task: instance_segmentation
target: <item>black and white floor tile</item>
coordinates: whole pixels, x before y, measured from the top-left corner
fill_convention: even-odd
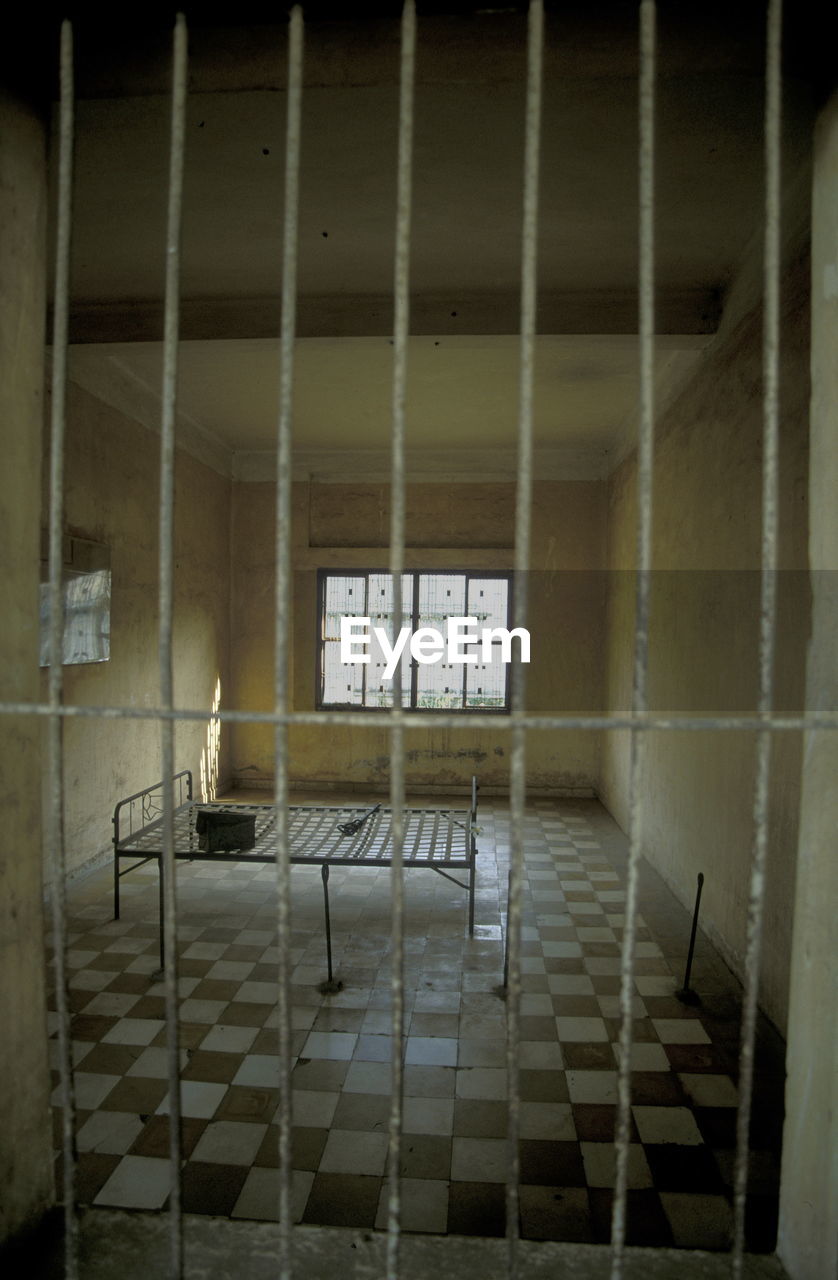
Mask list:
[[[620,951],[624,910],[625,838],[597,801],[535,799],[527,810],[520,1034],[520,1233],[527,1239],[607,1241],[613,1192]],[[401,1168],[405,1231],[503,1236],[508,1114],[504,1002],[501,996],[510,818],[505,800],[481,802],[475,937],[465,932],[465,894],[431,871],[412,871],[406,876],[404,1110]],[[277,1216],[278,1106],[275,897],[273,868],[194,863],[178,866],[179,970],[183,1132],[183,1206],[187,1212],[265,1220]],[[637,946],[627,1235],[630,1243],[725,1249],[731,1241],[740,1003],[738,985],[705,939],[700,938],[691,981],[701,1003],[687,1006],[678,1000],[689,929],[689,916],[650,869],[643,867]],[[391,1072],[389,871],[335,867],[330,879],[335,967],[344,989],[331,997],[319,993],[325,970],[321,880],[317,869],[295,867],[292,874],[293,1108],[293,1204],[296,1221],[384,1229]],[[77,1115],[77,1196],[85,1204],[159,1210],[169,1201],[168,1094],[164,994],[158,970],[156,868],[152,863],[122,880],[122,919],[112,920],[110,871],[97,872],[72,890],[69,905],[72,1029]],[[747,1224],[749,1248],[770,1251],[775,1243],[783,1089],[783,1045],[767,1025],[760,1025]],[[60,1092],[55,1071],[56,1147],[60,1146]],[[55,1064],[57,1020],[53,1011],[50,1028]]]

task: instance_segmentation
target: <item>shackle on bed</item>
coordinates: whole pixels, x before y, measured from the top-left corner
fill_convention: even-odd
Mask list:
[[[354,835],[371,816],[381,808],[380,802],[358,818],[338,825],[337,830],[344,835]]]

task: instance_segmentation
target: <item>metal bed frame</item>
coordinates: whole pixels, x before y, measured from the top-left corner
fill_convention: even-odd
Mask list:
[[[338,991],[343,985],[333,975],[329,894],[329,870],[331,866],[392,866],[391,810],[381,806],[365,807],[307,805],[288,807],[288,857],[293,865],[320,865],[324,892],[324,907],[328,976],[322,991]],[[174,808],[173,841],[175,860],[272,864],[276,859],[275,805],[271,804],[199,802],[193,798],[193,772],[184,769],[173,777]],[[476,875],[477,781],[472,777],[470,809],[404,808],[403,867],[432,869],[468,892],[468,933],[473,936]],[[114,919],[120,918],[120,878],[152,860],[157,860],[158,875],[160,969],[165,968],[163,857],[163,781],[118,801],[113,814],[114,876]],[[201,850],[196,824],[201,812],[254,817],[255,821],[255,847],[244,849]],[[467,872],[467,882],[453,876],[452,871]],[[120,866],[124,859],[132,860],[129,867]]]

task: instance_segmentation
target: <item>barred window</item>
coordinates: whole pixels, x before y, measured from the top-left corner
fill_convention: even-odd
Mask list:
[[[518,653],[519,640],[508,640],[511,614],[511,583],[509,574],[410,572],[402,575],[402,621],[395,627],[393,577],[386,571],[321,571],[318,576],[317,707],[323,710],[346,707],[378,709],[393,706],[393,686],[401,671],[403,707],[412,709],[505,712],[509,709],[509,657]],[[426,628],[441,636],[439,645],[426,633],[424,661],[410,656],[410,638],[406,639],[403,659],[388,679],[395,662],[388,661],[394,638],[402,628],[420,638]],[[352,662],[341,660],[341,620],[352,619]],[[458,660],[449,660],[452,650],[447,641],[450,620],[470,619],[459,627],[461,635],[456,645]]]

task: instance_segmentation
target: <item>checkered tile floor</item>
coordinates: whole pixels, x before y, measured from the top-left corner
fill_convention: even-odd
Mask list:
[[[597,801],[533,801],[527,812],[520,1070],[520,1230],[525,1238],[582,1241],[608,1240],[614,1169],[619,969],[626,845],[620,831]],[[503,1235],[508,1103],[501,976],[510,825],[506,801],[481,801],[475,937],[465,934],[465,893],[429,870],[406,876],[406,1011],[404,1132],[401,1161],[404,1229],[419,1232]],[[183,1205],[187,1212],[251,1219],[276,1218],[277,1113],[276,947],[273,867],[195,864],[178,867],[183,1133]],[[740,993],[730,974],[708,943],[700,938],[691,983],[702,999],[696,1007],[678,1002],[690,920],[653,872],[643,867],[637,952],[628,1220],[629,1243],[723,1249],[730,1246]],[[391,1049],[389,1003],[389,871],[334,868],[330,880],[335,967],[345,989],[328,997],[317,991],[326,971],[319,871],[297,866],[293,871],[293,1203],[298,1222],[384,1228]],[[91,875],[69,895],[72,1029],[77,1107],[78,1199],[85,1204],[161,1210],[168,1198],[168,1099],[163,987],[158,979],[156,869],[153,864],[122,879],[122,920],[112,920],[109,870]],[[759,1027],[747,1227],[749,1249],[771,1251],[775,1241],[783,1087],[783,1045],[769,1027]],[[60,1145],[59,1091],[56,1086],[56,1146]],[[51,1050],[56,1051],[55,1012],[50,1014]]]

